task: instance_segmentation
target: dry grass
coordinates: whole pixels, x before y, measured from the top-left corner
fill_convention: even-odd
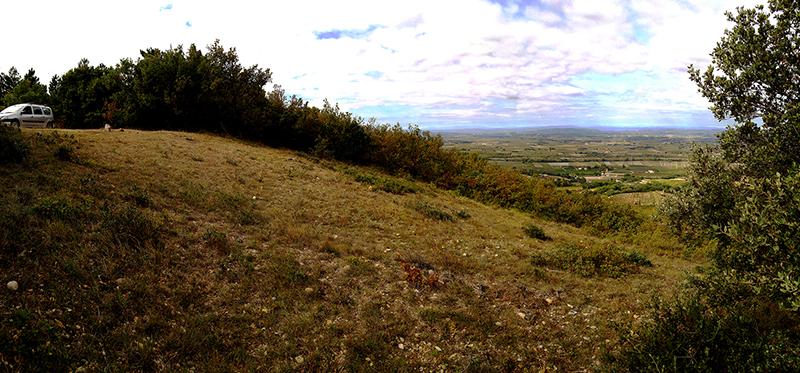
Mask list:
[[[422,184],[406,194],[389,193],[357,181],[342,165],[283,150],[270,149],[207,135],[166,132],[60,131],[76,136],[75,162],[34,161],[32,166],[1,168],[5,201],[22,201],[8,192],[25,187],[30,201],[38,201],[54,193],[85,202],[89,212],[106,202],[134,209],[159,227],[160,242],[101,247],[103,242],[101,218],[85,223],[44,218],[36,231],[53,239],[36,242],[22,256],[3,247],[2,270],[6,279],[19,281],[20,290],[0,292],[3,341],[20,341],[19,333],[32,332],[25,345],[6,345],[0,355],[0,370],[131,371],[489,371],[594,370],[604,349],[613,348],[617,340],[613,323],[638,320],[649,297],[669,295],[684,273],[696,265],[648,242],[641,246],[594,237],[579,229],[533,218],[523,213],[483,205]],[[612,244],[643,253],[657,265],[619,278],[585,278],[566,271],[531,266],[530,253],[555,250],[565,244],[598,245]],[[543,229],[548,240],[529,239],[522,228],[532,223]],[[462,215],[454,219],[435,219],[414,205]],[[39,360],[35,355],[50,352],[51,359]],[[423,281],[408,276],[415,268]]]

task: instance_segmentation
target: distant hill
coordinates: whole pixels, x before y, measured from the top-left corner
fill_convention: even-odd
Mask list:
[[[716,135],[720,130],[657,129],[652,130],[648,129],[636,130],[602,130],[589,128],[569,127],[544,127],[542,128],[490,130],[464,130],[442,131],[440,132],[444,138],[462,137],[466,136],[489,137],[513,137],[528,136],[558,138],[574,138],[578,137],[589,138],[648,137],[648,138],[663,137],[695,138],[704,143],[712,143],[716,142]]]

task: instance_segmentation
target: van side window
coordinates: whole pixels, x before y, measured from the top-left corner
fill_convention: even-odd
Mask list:
[[[25,106],[27,107],[24,107],[21,113],[22,114],[32,114],[32,108],[29,106]]]
[[[51,109],[47,107],[43,108],[44,115],[51,115]]]
[[[35,107],[33,108],[34,112],[34,115],[43,115],[42,113],[42,109],[39,107]]]

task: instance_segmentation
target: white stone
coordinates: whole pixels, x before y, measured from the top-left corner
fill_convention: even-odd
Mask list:
[[[7,287],[12,290],[17,290],[18,288],[18,283],[15,281],[11,281],[7,283]]]

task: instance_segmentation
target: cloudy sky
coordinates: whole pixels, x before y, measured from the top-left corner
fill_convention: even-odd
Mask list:
[[[605,127],[673,128],[722,127],[707,110],[708,103],[688,79],[687,66],[707,67],[710,53],[726,28],[731,28],[723,12],[766,2],[751,0],[405,0],[401,1],[309,0],[257,1],[142,0],[132,1],[32,1],[3,4],[4,28],[9,31],[3,43],[0,72],[14,66],[23,74],[32,67],[43,82],[76,66],[82,57],[94,64],[116,65],[121,58],[136,58],[142,49],[195,44],[203,50],[217,38],[225,48],[236,48],[242,64],[271,69],[274,83],[320,107],[324,98],[364,118],[376,117],[379,122],[417,124],[424,129],[529,127],[563,125]]]

